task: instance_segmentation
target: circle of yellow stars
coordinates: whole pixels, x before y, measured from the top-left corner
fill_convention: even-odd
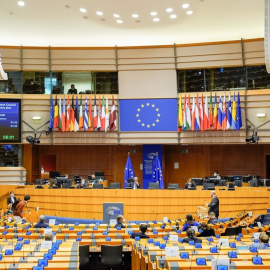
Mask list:
[[[162,172],[160,168],[155,168],[155,170],[153,172],[153,177],[156,178],[156,172],[158,169],[159,173],[159,179],[158,179],[160,182],[162,175],[163,177]]]
[[[154,127],[160,122],[160,119],[161,115],[159,111],[159,108],[156,107],[155,104],[151,104],[148,102],[145,104],[141,104],[139,108],[137,108],[137,112],[136,117],[138,118],[137,122],[143,127],[150,128],[151,126]],[[158,117],[151,123],[148,122],[148,123],[143,122],[140,118],[140,113],[143,108],[145,108],[146,107],[151,107],[156,111],[156,115]]]

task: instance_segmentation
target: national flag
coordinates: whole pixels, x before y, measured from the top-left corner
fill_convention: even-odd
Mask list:
[[[83,110],[82,101],[82,97],[81,95],[80,104],[79,119],[79,130],[82,130],[83,128],[83,121],[84,123],[83,118]]]
[[[58,128],[59,124],[59,107],[57,103],[57,94],[56,96],[54,108],[54,119],[53,128]]]
[[[225,130],[227,125],[227,114],[226,103],[226,99],[225,90],[224,92],[223,106],[222,109],[222,129]]]
[[[204,131],[204,108],[203,93],[201,96],[201,100],[199,113],[200,115],[199,114],[200,121],[200,125],[201,131]]]
[[[96,98],[95,96],[94,107],[93,122],[93,129],[97,129],[98,120],[97,113]]]
[[[188,100],[186,104],[186,128],[187,130],[191,128],[192,124],[191,117],[191,107],[190,100],[190,96],[189,94]]]
[[[105,132],[109,131],[110,123],[110,118],[108,104],[108,96],[106,96],[106,102],[105,117]]]
[[[75,120],[74,105],[74,100],[72,95],[72,103],[70,109],[70,131],[74,131],[75,129]]]
[[[63,132],[66,131],[66,114],[65,99],[65,95],[63,95],[63,99],[62,112],[62,125],[61,129]]]
[[[105,109],[104,94],[103,97],[102,102],[101,117],[101,130],[105,130]]]
[[[180,95],[178,107],[178,127],[181,131],[181,129],[183,126],[183,117],[182,102],[182,98],[180,93]]]
[[[211,127],[212,125],[213,127],[213,108],[212,95],[212,91],[210,94],[209,112],[208,128],[210,131]]]
[[[69,131],[70,129],[70,108],[69,95],[68,97],[67,107],[66,118],[66,131]]]
[[[49,130],[52,131],[53,131],[54,123],[54,111],[53,98],[51,94],[50,107],[50,117]]]
[[[208,97],[206,92],[206,94],[204,106],[204,130],[210,129],[209,128],[209,117],[208,102]]]
[[[89,106],[88,121],[88,131],[91,131],[92,125],[92,111],[91,98],[91,94],[89,97]]]
[[[229,90],[228,106],[227,111],[227,124],[226,129],[229,129],[231,127],[232,123],[232,115],[231,100],[231,95]]]
[[[195,121],[196,123],[195,116],[195,98],[193,93],[193,99],[192,110],[191,115],[192,113],[192,131],[196,130],[195,129]]]
[[[101,129],[101,119],[102,115],[101,104],[100,95],[99,97],[99,102],[97,114],[97,130],[100,131]]]
[[[222,129],[222,111],[223,107],[222,104],[221,91],[220,94],[219,102],[218,113],[218,121],[217,125],[218,123],[217,127],[218,129]]]
[[[74,130],[75,132],[79,131],[79,107],[78,100],[78,96],[76,96],[76,103],[74,113],[75,116],[74,119],[75,117],[74,122]]]
[[[129,178],[133,178],[135,177],[135,173],[133,169],[132,163],[130,158],[130,154],[128,152],[128,156],[124,171],[124,187],[127,187],[127,182]]]
[[[236,130],[239,131],[242,126],[242,121],[241,112],[240,99],[240,95],[238,91],[238,96],[237,107],[236,122]]]
[[[232,130],[236,129],[236,122],[237,108],[235,96],[235,91],[234,94],[232,108],[232,117],[231,128]]]
[[[186,125],[187,121],[186,116],[186,94],[185,96],[184,103],[183,118],[183,126],[182,130],[185,131],[186,129]]]
[[[197,132],[200,128],[200,121],[199,108],[198,93],[196,98],[195,113],[195,129]]]
[[[88,113],[88,107],[87,102],[87,98],[85,95],[85,104],[84,119],[84,131],[88,131],[89,127],[88,122],[88,116],[89,118]]]
[[[152,180],[153,182],[157,182],[159,183],[159,187],[160,189],[164,189],[164,181],[162,171],[161,165],[157,154],[155,160],[153,167],[152,176]]]
[[[61,131],[62,125],[62,110],[61,99],[61,95],[59,95],[59,112],[58,113],[59,117],[58,122],[59,120],[59,126],[58,124],[59,131]]]
[[[217,97],[215,92],[215,97],[214,112],[213,118],[214,124],[214,130],[217,130],[218,124],[218,110]]]
[[[110,123],[109,121],[110,127],[110,131],[112,131],[116,129],[116,121],[117,117],[116,114],[116,110],[114,102],[114,96],[112,96],[112,104],[110,116]]]

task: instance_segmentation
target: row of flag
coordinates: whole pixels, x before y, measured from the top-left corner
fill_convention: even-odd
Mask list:
[[[212,99],[212,91],[210,94],[210,100],[209,105],[207,94],[204,101],[203,95],[200,97],[196,96],[196,99],[193,93],[192,108],[191,105],[190,96],[185,96],[183,106],[182,103],[182,98],[180,95],[178,110],[178,127],[180,131],[184,131],[189,130],[195,131],[202,130],[200,131],[211,130],[226,130],[230,129],[239,131],[242,126],[242,121],[240,101],[240,96],[238,91],[238,100],[236,101],[235,94],[234,92],[233,99],[232,101],[230,91],[227,104],[226,102],[226,95],[224,91],[223,101],[222,99],[221,92],[220,93],[219,102],[217,102],[217,96],[215,92],[214,105]]]
[[[55,104],[53,104],[53,98],[51,94],[50,105],[50,121],[49,128],[51,132],[54,129],[58,129],[59,131],[66,132],[72,131],[76,132],[80,130],[83,131],[89,131],[93,130],[102,131],[112,131],[116,129],[116,119],[117,121],[116,108],[114,102],[114,98],[113,96],[111,109],[109,113],[108,101],[108,97],[106,95],[106,106],[105,103],[104,97],[103,95],[102,104],[99,96],[99,102],[97,107],[96,97],[94,101],[93,116],[92,114],[91,95],[89,98],[89,103],[86,96],[85,98],[85,102],[83,107],[82,96],[80,99],[80,105],[79,103],[78,96],[76,96],[76,102],[74,105],[74,100],[72,96],[72,102],[70,105],[69,96],[67,102],[67,107],[64,94],[62,100],[60,94],[59,101],[59,106],[58,104],[57,95],[55,100]]]

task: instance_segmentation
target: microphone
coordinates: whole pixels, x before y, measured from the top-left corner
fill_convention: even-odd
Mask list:
[[[244,212],[251,207],[254,203],[253,201],[248,207],[243,210],[243,212]]]
[[[183,213],[186,209],[184,209],[180,212],[179,216]],[[181,218],[177,219],[180,221],[181,221]]]
[[[216,269],[217,267],[218,261],[221,250],[221,247],[223,242],[221,242],[219,247],[218,254],[216,262]],[[217,245],[216,246],[217,248]]]
[[[25,259],[24,252],[24,244],[22,245],[23,253],[23,261]],[[22,239],[23,237],[23,233],[24,227],[22,227]]]
[[[157,212],[154,220],[155,221],[157,221],[157,218],[158,214]]]
[[[65,227],[63,228],[68,228],[68,224],[66,219],[59,213],[61,212],[57,212],[64,221],[65,223]]]
[[[149,221],[151,217],[154,212],[154,210],[150,215],[147,221],[147,227],[150,227],[149,222]]]
[[[108,226],[110,226],[110,222],[112,214],[110,214],[108,221]]]

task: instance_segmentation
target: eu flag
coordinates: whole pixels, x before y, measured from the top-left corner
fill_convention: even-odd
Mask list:
[[[53,131],[54,121],[54,111],[53,98],[51,94],[50,107],[50,117],[49,130],[52,131]]]
[[[156,155],[155,162],[153,167],[152,180],[154,182],[159,182],[159,185],[160,189],[164,189],[164,183],[162,171],[161,165],[159,160],[158,155]]]
[[[177,99],[132,99],[130,100],[120,100],[120,130],[129,132],[136,131],[150,132],[153,131],[177,131]]]
[[[237,108],[236,123],[236,130],[239,131],[242,126],[242,120],[241,111],[240,100],[240,96],[238,91],[238,95]]]
[[[128,186],[127,185],[127,181],[129,178],[133,178],[135,177],[135,173],[134,172],[131,160],[129,154],[127,160],[125,167],[124,174],[124,187]]]

